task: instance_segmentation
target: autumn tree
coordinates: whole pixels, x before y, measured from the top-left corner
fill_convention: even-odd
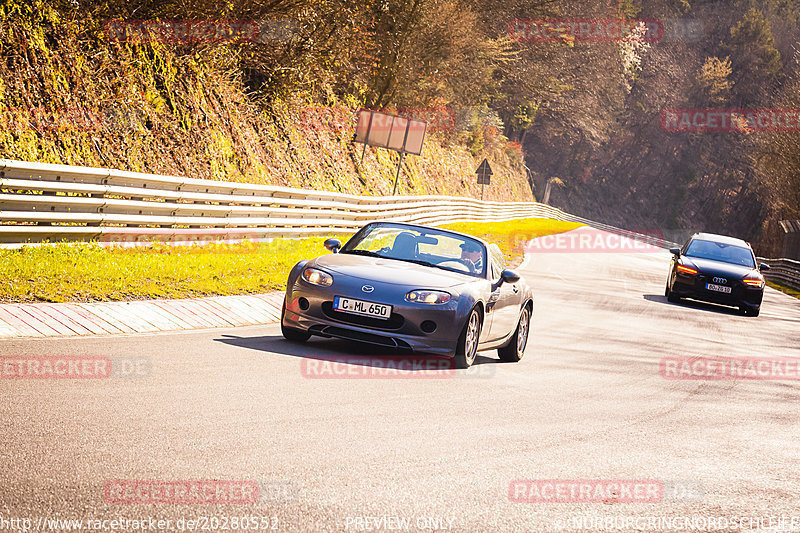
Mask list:
[[[755,8],[750,8],[744,16],[730,31],[730,40],[727,46],[732,61],[735,92],[740,104],[746,104],[752,101],[781,73],[782,65],[779,51],[775,48],[773,35],[769,23],[761,11]]]
[[[720,104],[727,101],[733,82],[729,79],[732,73],[730,58],[726,57],[722,59],[713,56],[707,58],[700,70],[697,77],[697,80],[705,96],[710,103],[715,104]]]

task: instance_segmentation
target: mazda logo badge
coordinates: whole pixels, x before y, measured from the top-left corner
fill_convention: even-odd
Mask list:
[[[727,279],[726,278],[718,277],[714,277],[713,280],[714,283],[723,284],[727,283]]]
[[[364,285],[361,290],[366,293],[370,293],[374,291],[374,287],[370,285]]]

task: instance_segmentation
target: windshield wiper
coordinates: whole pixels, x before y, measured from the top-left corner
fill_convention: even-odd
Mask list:
[[[437,268],[443,268],[438,265],[427,261],[415,259],[403,258],[391,258],[401,261],[409,262],[420,265],[425,266]]]
[[[367,250],[353,249],[355,250],[344,250],[339,253],[367,256],[374,257],[384,257],[384,256],[375,252]]]
[[[416,259],[396,257],[381,254],[367,250],[357,250],[346,250],[339,253],[342,253],[375,257],[413,263],[424,266],[436,268],[444,270],[453,271],[453,270],[439,266],[439,265],[428,261]]]

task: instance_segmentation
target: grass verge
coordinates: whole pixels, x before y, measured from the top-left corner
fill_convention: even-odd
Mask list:
[[[797,290],[777,282],[771,281],[766,281],[767,285],[770,287],[780,291],[796,298],[800,298],[800,291]]]
[[[151,247],[130,248],[104,247],[97,244],[58,244],[0,251],[0,302],[118,301],[159,298],[183,298],[220,295],[260,293],[284,289],[288,272],[297,261],[326,253],[321,236],[301,239],[277,239],[268,243],[215,244],[203,246],[172,246],[156,244]],[[501,223],[451,224],[449,228],[478,236],[499,244],[512,264],[521,260],[523,243],[532,237],[572,230],[579,225],[546,219],[524,219]],[[349,237],[339,235],[343,242]]]
[[[497,243],[505,255],[508,264],[514,266],[520,264],[524,256],[524,247],[527,242],[537,237],[569,231],[585,225],[579,223],[540,218],[532,218],[530,219],[518,219],[504,222],[460,223],[446,225],[442,227],[481,238],[490,243]]]

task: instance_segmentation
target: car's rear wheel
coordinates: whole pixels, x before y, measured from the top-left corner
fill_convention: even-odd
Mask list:
[[[455,367],[463,369],[468,368],[473,364],[476,357],[481,328],[482,327],[480,314],[477,308],[473,308],[461,333],[458,339],[454,359]]]
[[[282,307],[281,316],[281,331],[283,335],[287,340],[295,342],[304,342],[308,340],[311,336],[308,332],[298,329],[289,327],[284,325],[284,317],[286,310],[286,305],[285,300]]]
[[[528,338],[530,319],[530,310],[527,305],[521,312],[517,328],[514,334],[508,344],[498,349],[498,353],[501,360],[507,362],[517,362],[523,357]]]

